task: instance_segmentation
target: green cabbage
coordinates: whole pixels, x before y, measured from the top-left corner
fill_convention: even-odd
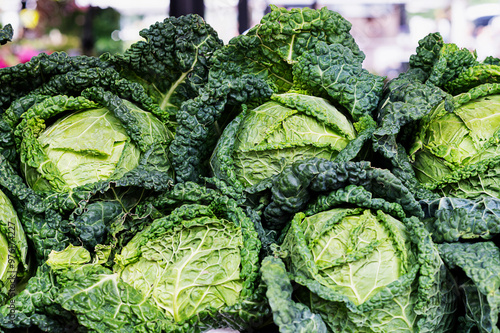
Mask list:
[[[41,327],[60,327],[61,321],[78,322],[80,326],[98,332],[122,331],[135,332],[202,332],[212,328],[230,327],[242,331],[262,325],[269,316],[268,305],[259,281],[259,257],[261,246],[254,224],[255,220],[231,199],[214,190],[189,182],[175,185],[173,189],[154,197],[149,197],[135,214],[150,215],[145,221],[151,222],[116,252],[110,245],[98,245],[90,251],[81,246],[70,245],[60,251],[51,251],[46,261],[38,267],[36,275],[27,282],[26,289],[15,298],[15,315],[11,322],[0,316],[0,325],[7,328],[18,327],[28,327],[35,323]],[[0,314],[5,314],[10,310],[5,306],[0,308]],[[42,290],[47,291],[42,295],[36,295]]]
[[[277,303],[270,302],[274,315],[284,326],[282,332],[293,332],[292,328],[298,325],[292,320],[303,317],[310,325],[321,326],[311,313],[320,315],[329,332],[452,332],[456,307],[455,286],[435,244],[420,218],[424,215],[413,196],[400,180],[387,170],[374,168],[364,162],[351,162],[337,163],[321,159],[311,159],[293,163],[276,178],[271,189],[271,200],[262,213],[268,225],[273,221],[280,222],[280,217],[287,219],[269,253],[282,260],[293,284],[293,298]],[[274,280],[279,278],[279,271],[272,273],[263,264],[262,269],[266,276],[267,294],[273,296],[286,288]],[[292,305],[292,300],[306,306],[312,311],[307,311],[299,304]]]
[[[230,86],[235,86],[234,82],[251,87],[246,82],[248,75],[265,80],[274,94],[259,94],[252,99],[228,92],[227,104],[236,106],[228,109],[234,113],[225,113],[221,120],[227,121],[210,161],[210,166],[214,176],[226,182],[240,192],[267,181],[294,161],[314,157],[345,161],[357,159],[365,153],[365,144],[370,138],[376,125],[371,113],[377,107],[382,91],[384,78],[370,73],[361,67],[365,56],[359,49],[350,32],[351,24],[336,12],[324,8],[317,10],[306,8],[288,10],[271,5],[271,12],[263,17],[260,23],[251,28],[246,34],[235,37],[226,45],[215,52],[208,82],[217,89],[225,81],[230,81]]]
[[[441,192],[445,195],[473,199],[487,196],[500,198],[500,184],[497,179],[499,170],[500,160],[497,143],[500,136],[500,110],[499,106],[500,98],[498,94],[500,88],[499,84],[483,84],[439,104],[420,121],[416,135],[409,151],[409,156],[414,168],[417,179],[429,189]]]
[[[349,118],[323,98],[294,93],[287,93],[272,96],[272,100],[244,113],[240,114],[224,134],[214,152],[211,161],[211,165],[216,175],[222,174],[224,159],[227,147],[223,147],[229,139],[234,142],[231,155],[233,162],[234,172],[238,181],[245,187],[254,185],[281,172],[288,165],[299,159],[318,157],[333,160],[341,150],[345,148],[349,142],[357,137],[357,133]]]
[[[8,197],[0,189],[0,303],[3,304],[9,299],[16,295],[19,290],[17,284],[23,276],[27,275],[28,271],[28,243],[22,226],[17,213]]]
[[[425,212],[426,227],[438,245],[439,253],[450,270],[460,293],[461,303],[457,315],[461,332],[498,332],[499,290],[498,275],[500,264],[498,260],[498,239],[500,231],[500,187],[498,176],[500,162],[498,144],[500,136],[499,111],[500,73],[499,58],[487,57],[481,62],[477,61],[475,52],[445,43],[439,33],[433,33],[420,40],[415,54],[410,57],[409,70],[388,83],[383,101],[378,111],[379,128],[374,132],[374,149],[385,157],[383,165],[391,169],[415,194]]]
[[[45,126],[40,119],[33,125],[32,121],[21,122],[18,131],[22,137],[21,145],[22,169],[29,186],[38,191],[67,191],[73,188],[109,179],[118,179],[138,166],[142,154],[141,151],[130,137],[121,121],[108,108],[100,108],[92,102],[82,98],[76,99],[63,99],[63,103],[71,105],[70,113],[57,118],[57,113],[45,121],[51,121],[56,118],[54,123],[40,132],[37,137],[33,139],[33,134],[37,130],[27,131],[26,126]],[[150,145],[155,142],[166,142],[173,138],[173,134],[152,114],[140,109],[128,101],[122,101],[123,105],[128,108],[131,117],[135,118],[135,123],[145,139],[145,143]],[[36,104],[32,109],[34,113],[45,108],[51,101],[45,101],[41,104]],[[64,107],[59,112],[66,111]]]

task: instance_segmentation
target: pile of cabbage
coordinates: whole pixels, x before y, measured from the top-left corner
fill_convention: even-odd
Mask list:
[[[336,12],[326,9],[287,9],[271,6],[271,12],[249,31],[223,44],[216,31],[196,15],[168,18],[141,31],[141,39],[122,53],[72,57],[62,52],[40,54],[28,62],[0,70],[0,331],[90,332],[206,332],[224,327],[240,332],[497,332],[500,299],[499,188],[496,178],[498,138],[495,107],[500,75],[500,60],[491,57],[479,63],[474,53],[444,42],[438,33],[425,37],[410,60],[410,69],[390,82],[362,67],[365,57],[350,33],[351,24]],[[7,25],[0,33],[0,45],[10,41],[13,30]]]

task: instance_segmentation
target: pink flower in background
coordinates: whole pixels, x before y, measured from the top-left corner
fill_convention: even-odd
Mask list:
[[[25,63],[29,61],[32,57],[37,56],[39,52],[36,50],[30,47],[21,47],[16,54],[19,62],[21,63]]]
[[[0,68],[3,68],[11,66],[2,58],[0,58]]]

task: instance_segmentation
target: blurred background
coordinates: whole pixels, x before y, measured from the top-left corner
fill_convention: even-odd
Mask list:
[[[14,41],[0,48],[0,68],[27,61],[33,56],[41,52],[65,51],[70,54],[100,55],[104,52],[122,52],[132,43],[140,40],[139,31],[167,17],[195,13],[201,15],[218,32],[221,39],[226,43],[233,37],[244,32],[257,23],[270,9],[270,4],[288,8],[308,7],[313,8],[327,7],[338,12],[352,23],[352,34],[366,55],[364,67],[374,73],[392,78],[405,69],[410,55],[414,53],[420,39],[431,32],[440,32],[446,42],[456,43],[459,47],[476,50],[479,61],[489,55],[500,58],[500,0],[394,0],[317,0],[116,0],[0,0],[0,25],[11,24],[14,29]]]

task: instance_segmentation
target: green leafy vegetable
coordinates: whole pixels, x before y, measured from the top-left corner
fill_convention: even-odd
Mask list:
[[[466,311],[463,321],[463,332],[472,332],[475,328],[479,332],[499,332],[498,324],[499,314],[500,286],[500,251],[496,245],[492,242],[482,242],[480,243],[445,243],[439,245],[440,253],[443,259],[449,266],[452,269],[458,268],[466,273],[462,280],[458,280],[460,292],[465,296],[462,297]],[[456,274],[457,278],[462,275]]]
[[[233,167],[231,171],[238,182],[245,187],[251,186],[282,171],[286,165],[298,159],[320,157],[333,160],[346,145],[357,136],[356,130],[346,116],[340,112],[326,100],[321,98],[294,93],[272,95],[272,101],[263,104],[254,109],[240,114],[233,123],[229,125],[214,152],[211,165],[216,175],[224,175],[223,168]],[[224,160],[228,154],[232,158],[231,165]],[[231,152],[226,151],[232,148]]]
[[[19,287],[17,285],[22,277],[26,276],[29,272],[28,255],[28,243],[23,228],[16,211],[12,203],[5,193],[0,190],[0,303],[5,304],[10,299],[17,294]]]
[[[417,195],[425,212],[426,226],[439,246],[440,253],[459,287],[463,306],[460,310],[460,330],[466,332],[478,331],[483,332],[499,331],[496,325],[498,317],[496,294],[497,284],[488,276],[496,276],[498,254],[497,241],[500,223],[498,216],[499,194],[496,173],[499,163],[497,154],[499,126],[496,120],[498,112],[498,62],[492,56],[481,62],[477,62],[475,52],[460,48],[456,45],[444,43],[438,33],[429,35],[420,41],[416,54],[410,58],[410,69],[388,84],[383,102],[379,110],[379,127],[374,134],[374,148],[388,159],[390,167]]]
[[[63,318],[97,332],[107,332],[114,330],[137,332],[201,332],[210,328],[231,327],[240,331],[261,325],[270,314],[260,285],[259,264],[260,241],[254,228],[254,222],[235,202],[216,191],[204,188],[194,183],[177,184],[174,189],[144,203],[141,209],[157,217],[142,231],[138,233],[115,255],[112,269],[108,266],[110,262],[97,251],[95,256],[81,246],[69,246],[61,251],[52,251],[44,264],[39,267],[37,275],[28,282],[26,289],[15,298],[16,312],[12,322],[0,321],[3,326],[8,328],[47,324],[58,325],[57,321]],[[4,305],[0,312],[9,311]],[[34,296],[45,291],[43,296]]]
[[[293,286],[289,278],[284,264],[281,259],[270,256],[263,259],[261,268],[263,280],[268,287],[266,294],[269,300],[273,312],[274,322],[279,326],[280,332],[327,332],[325,324],[319,315],[311,312],[309,308],[303,304],[294,302],[292,299]]]
[[[174,135],[155,116],[127,101],[123,101],[103,92],[97,92],[109,106],[102,107],[97,103],[82,97],[73,98],[61,96],[48,99],[36,104],[24,114],[24,118],[17,127],[15,134],[19,137],[21,165],[28,184],[37,191],[64,191],[87,184],[109,179],[119,179],[139,165],[142,152],[155,144],[166,144]],[[65,116],[57,119],[50,127],[46,128],[45,122],[61,114]],[[133,128],[134,132],[129,135],[126,131]],[[118,117],[127,122],[123,124]],[[71,114],[62,114],[69,110]]]
[[[365,142],[371,138],[375,125],[372,116],[382,94],[383,78],[369,73],[361,67],[364,56],[349,33],[350,24],[338,14],[325,8],[316,11],[308,8],[287,10],[272,6],[272,11],[245,35],[235,37],[227,45],[216,52],[212,69],[208,78],[214,80],[219,76],[236,79],[240,76],[250,74],[266,80],[275,93],[268,98],[247,102],[239,113],[224,129],[211,159],[211,168],[215,176],[226,181],[240,191],[256,185],[278,173],[295,160],[318,157],[334,160],[352,160],[364,155]]]
[[[211,57],[216,50],[222,47],[223,43],[218,37],[217,32],[198,15],[191,14],[179,17],[170,17],[161,22],[157,22],[146,29],[142,30],[140,34],[145,40],[134,43],[122,54],[108,55],[104,58],[114,64],[123,76],[142,85],[154,102],[169,115],[175,115],[183,102],[197,96],[207,80]]]
[[[282,178],[273,183],[271,201],[264,210],[265,219],[276,215],[266,215],[266,209],[296,214],[286,223],[278,241],[279,249],[274,251],[275,255],[282,258],[291,278],[297,286],[293,295],[297,301],[308,306],[312,312],[321,315],[330,332],[388,332],[393,331],[446,332],[453,330],[454,313],[456,308],[453,282],[429,233],[419,218],[424,216],[417,202],[397,178],[386,170],[373,168],[366,164],[350,162],[339,163],[318,159],[295,162],[281,174]]]

